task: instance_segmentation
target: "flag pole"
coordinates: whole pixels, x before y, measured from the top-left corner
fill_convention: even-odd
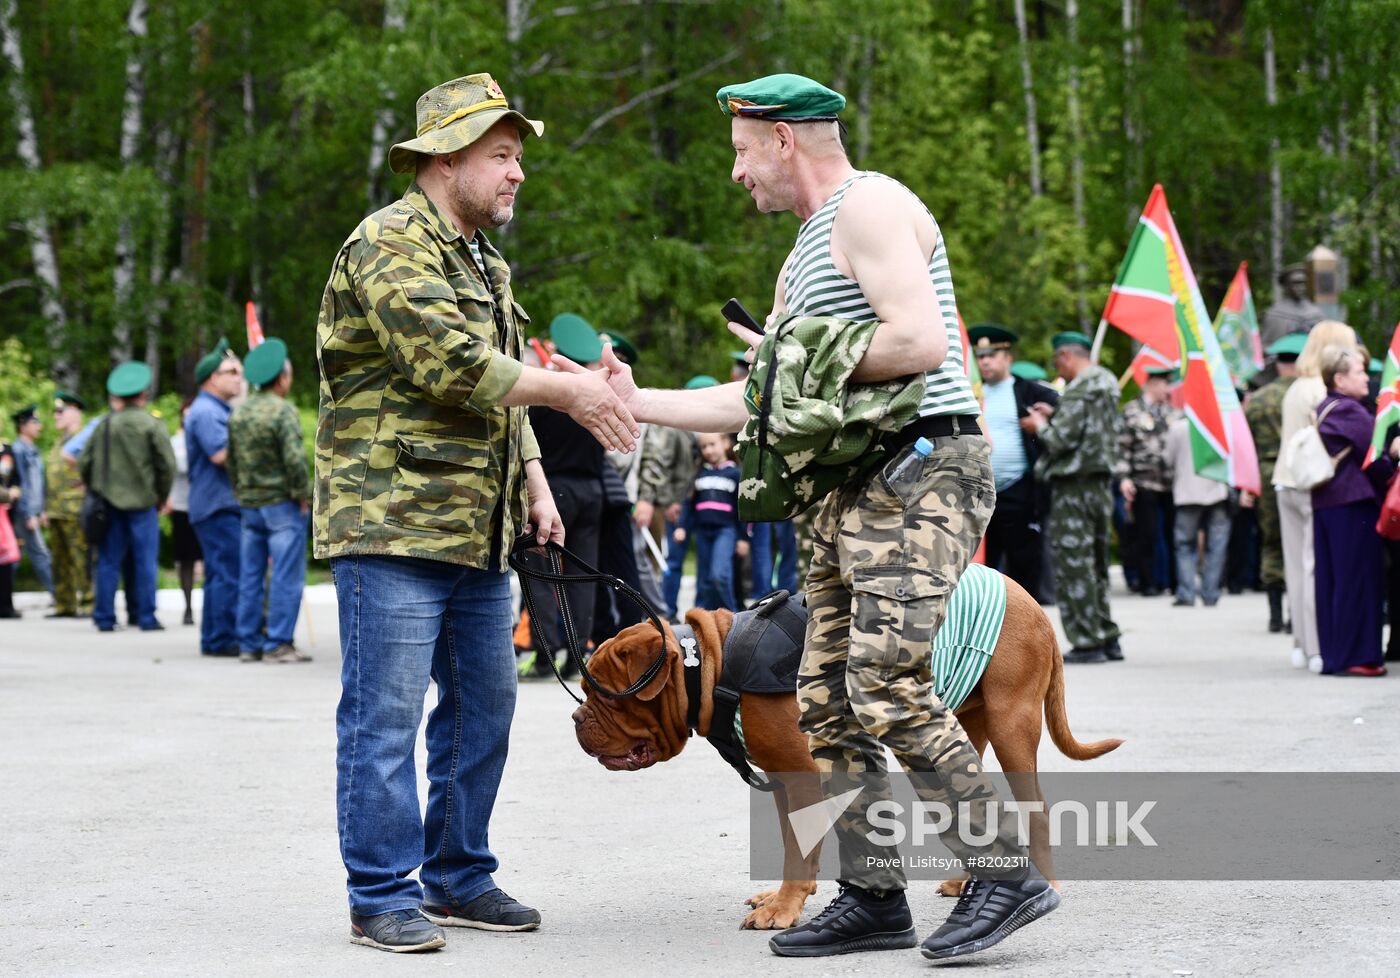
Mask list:
[[[1101,318],[1093,342],[1091,349],[1091,362],[1097,364],[1099,359],[1099,355],[1108,324],[1107,318]]]

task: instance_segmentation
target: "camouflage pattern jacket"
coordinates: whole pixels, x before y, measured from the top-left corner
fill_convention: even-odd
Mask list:
[[[638,480],[638,498],[663,509],[673,504],[682,502],[689,496],[699,464],[695,436],[690,432],[654,424],[648,427],[642,447]]]
[[[288,501],[301,502],[309,498],[309,484],[303,435],[299,415],[295,407],[282,397],[264,390],[254,394],[232,411],[229,420],[229,438],[226,468],[235,496],[242,507],[257,508]]]
[[[1090,366],[1068,384],[1051,419],[1039,432],[1042,453],[1035,466],[1037,478],[1059,479],[1094,476],[1107,477],[1112,471],[1116,453],[1119,417],[1117,407],[1119,388],[1113,375],[1101,366]]]
[[[1151,405],[1142,396],[1128,403],[1122,411],[1122,424],[1118,440],[1118,456],[1113,467],[1116,479],[1131,478],[1137,488],[1152,491],[1168,491],[1172,485],[1172,471],[1167,459],[1168,430],[1176,415],[1170,404]]]
[[[48,455],[46,473],[48,492],[46,511],[50,519],[78,520],[85,490],[77,465],[69,461],[63,452],[64,438],[60,437],[51,449]]]
[[[791,315],[773,325],[757,350],[744,395],[749,416],[736,446],[743,474],[738,497],[741,521],[781,520],[797,515],[847,481],[864,475],[885,456],[878,442],[883,435],[899,431],[916,417],[926,389],[923,373],[878,383],[850,383],[850,378],[873,339],[879,320],[859,321]]]
[[[340,248],[324,293],[317,328],[317,354],[321,377],[316,451],[315,554],[318,558],[363,554],[416,557],[505,572],[509,546],[524,521],[527,505],[524,464],[540,455],[524,409],[499,403],[521,375],[521,331],[528,318],[512,297],[509,266],[478,230],[476,237],[486,276],[476,264],[467,240],[414,183],[399,201],[367,217]]]
[[[1245,415],[1257,452],[1263,486],[1267,488],[1271,486],[1275,468],[1281,451],[1283,402],[1288,389],[1296,377],[1278,377],[1249,396],[1244,407]]]

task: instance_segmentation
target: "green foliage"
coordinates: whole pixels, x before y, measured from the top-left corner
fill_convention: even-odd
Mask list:
[[[1011,322],[1024,334],[1023,354],[1045,361],[1051,333],[1078,323],[1081,294],[1093,324],[1152,183],[1162,182],[1210,307],[1220,299],[1238,261],[1249,259],[1261,308],[1272,296],[1268,170],[1271,136],[1279,140],[1285,199],[1284,260],[1297,260],[1322,240],[1347,258],[1349,315],[1373,348],[1383,347],[1400,310],[1400,76],[1394,65],[1398,0],[1190,3],[1132,0],[1139,29],[1132,67],[1125,62],[1120,3],[1081,3],[1077,45],[1070,46],[1062,3],[1027,2],[1045,193],[1031,194],[1020,47],[1010,5],[999,0],[909,0],[853,5],[845,0],[602,0],[488,0],[166,1],[150,4],[149,37],[139,42],[125,31],[130,0],[47,0],[16,6],[27,77],[20,79],[37,125],[42,169],[28,174],[15,155],[13,105],[0,106],[0,332],[18,338],[41,374],[61,351],[80,366],[83,395],[99,399],[121,321],[132,323],[132,355],[156,359],[161,390],[190,393],[193,360],[221,333],[243,349],[243,302],[257,299],[265,332],[287,338],[301,379],[315,377],[314,328],[321,291],[335,250],[365,213],[392,200],[406,184],[369,151],[377,113],[391,110],[390,143],[412,134],[415,96],[445,78],[491,70],[515,102],[546,123],[546,139],[528,144],[518,220],[496,234],[537,332],[565,310],[629,334],[643,350],[642,381],[672,385],[701,370],[724,375],[732,342],[717,309],[732,294],[762,314],[797,225],[791,215],[759,215],[731,180],[727,124],[712,102],[720,84],[777,70],[804,71],[846,92],[854,162],[901,178],[928,204],[947,238],[964,319]],[[25,223],[42,214],[54,233],[70,335],[60,352],[41,311]],[[136,158],[123,167],[119,141],[129,56],[141,66],[146,84]],[[1264,105],[1263,37],[1268,27],[1276,40],[1280,104]],[[132,242],[136,280],[126,304],[116,298],[117,244]],[[1072,139],[1067,95],[1069,66],[1078,69],[1083,138]],[[1076,224],[1070,184],[1076,156],[1084,163],[1084,226]],[[1127,362],[1127,338],[1111,335],[1106,360],[1121,369]],[[403,30],[385,29],[385,3],[405,14]]]
[[[8,442],[15,436],[16,430],[10,415],[30,403],[38,404],[40,418],[45,421],[38,443],[46,449],[51,443],[54,384],[37,369],[30,356],[18,339],[11,337],[0,339],[0,413],[0,442]]]

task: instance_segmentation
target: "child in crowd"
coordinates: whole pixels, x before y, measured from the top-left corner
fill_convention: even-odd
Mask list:
[[[688,506],[687,521],[695,542],[697,562],[697,606],[710,610],[720,609],[737,610],[733,584],[734,556],[739,545],[738,496],[740,470],[732,457],[732,441],[727,434],[701,433],[698,438],[702,464],[695,481],[693,498]],[[686,539],[687,529],[683,526],[675,531],[674,537],[680,543]]]

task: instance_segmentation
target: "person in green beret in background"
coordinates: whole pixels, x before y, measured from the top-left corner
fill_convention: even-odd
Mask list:
[[[30,404],[11,416],[18,434],[12,445],[21,496],[10,511],[15,532],[41,586],[52,596],[54,591],[51,567],[51,554],[42,532],[47,522],[45,517],[46,483],[44,459],[35,443],[42,427],[37,404]]]
[[[1028,861],[1010,818],[991,821],[985,801],[997,794],[963,728],[935,693],[928,646],[947,616],[948,598],[983,536],[996,499],[989,446],[979,427],[979,407],[965,373],[947,245],[934,217],[910,190],[886,175],[855,170],[847,156],[837,118],[847,102],[840,93],[798,74],[778,74],[719,89],[715,100],[729,119],[734,161],[730,179],[744,187],[761,213],[792,212],[803,222],[776,284],[770,322],[787,315],[827,319],[836,333],[853,323],[877,325],[849,377],[857,385],[922,376],[923,395],[916,418],[880,445],[888,456],[879,479],[858,471],[820,503],[814,525],[814,550],[805,590],[810,619],[798,679],[799,721],[819,770],[835,775],[825,787],[885,768],[885,750],[919,780],[921,795],[948,806],[955,817],[940,839],[965,865],[981,867],[949,918],[922,942],[922,955],[937,960],[981,951],[1058,906],[1060,896]],[[917,947],[920,941],[906,894],[907,879],[892,851],[876,845],[865,814],[880,792],[868,790],[837,827],[843,886],[829,906],[806,924],[790,926],[768,942],[775,955],[804,957]],[[638,391],[622,361],[604,352],[611,383],[640,421],[655,421],[703,432],[737,432],[749,418],[741,382],[698,391]],[[729,329],[755,347],[762,337],[732,322]],[[775,897],[772,919],[788,922]]]
[[[135,360],[116,367],[106,380],[111,411],[84,445],[79,463],[83,483],[109,503],[110,523],[98,548],[93,619],[99,632],[115,630],[115,593],[126,555],[132,553],[134,570],[133,588],[127,594],[135,599],[137,625],[143,632],[163,629],[155,614],[159,529],[157,506],[167,498],[174,475],[175,461],[165,426],[145,408],[152,375],[147,365]]]
[[[190,486],[189,518],[204,556],[205,569],[200,630],[200,653],[210,656],[236,656],[240,654],[236,623],[237,598],[240,574],[241,511],[226,470],[230,402],[244,392],[242,365],[222,337],[216,346],[197,363],[193,376],[201,388],[184,421]]]
[[[1113,374],[1090,360],[1091,339],[1077,331],[1065,331],[1052,338],[1056,370],[1067,383],[1057,408],[1042,403],[1030,406],[1030,417],[1043,451],[1036,465],[1037,478],[1048,479],[1051,487],[1051,526],[1053,558],[1061,623],[1072,648],[1064,656],[1065,663],[1089,663],[1123,659],[1119,629],[1110,615],[1108,557],[1113,501],[1111,479],[1117,450],[1119,389]]]
[[[1296,378],[1296,362],[1306,342],[1307,333],[1290,333],[1275,341],[1264,351],[1272,360],[1276,377],[1245,399],[1244,412],[1258,456],[1262,490],[1257,499],[1246,493],[1242,493],[1241,504],[1255,507],[1260,533],[1260,582],[1266,591],[1269,609],[1267,628],[1270,633],[1282,633],[1285,628],[1283,608],[1285,588],[1284,561],[1277,492],[1273,485],[1274,473],[1282,448],[1283,398]]]
[[[87,541],[82,532],[79,519],[85,490],[76,465],[64,452],[64,442],[84,427],[85,401],[68,391],[57,391],[54,402],[54,425],[58,436],[49,452],[46,464],[48,494],[46,508],[53,559],[55,607],[50,617],[80,617],[90,613],[89,556]]]
[[[294,647],[294,633],[304,587],[310,487],[304,438],[297,409],[286,399],[294,377],[285,342],[272,336],[248,353],[243,363],[246,380],[254,392],[229,415],[226,470],[241,509],[240,575],[236,619],[241,661],[304,662],[312,658]]]

